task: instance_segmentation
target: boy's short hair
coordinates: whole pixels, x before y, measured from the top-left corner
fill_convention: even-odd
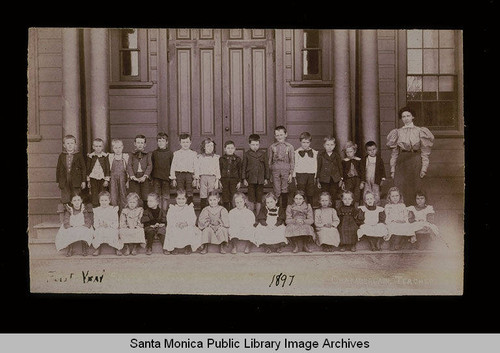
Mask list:
[[[274,130],[275,132],[281,130],[283,130],[286,135],[287,131],[285,127],[286,126],[280,125],[278,126],[276,126]]]
[[[100,138],[95,138],[91,141],[94,142],[99,142],[103,143],[104,141]]]
[[[235,146],[235,145],[234,141],[230,140],[229,140],[224,143],[224,147],[225,149],[228,145],[232,145],[231,144]]]
[[[117,144],[121,144],[123,147],[123,141],[119,139],[114,139],[111,141],[111,145],[113,146]]]
[[[66,140],[73,139],[76,145],[77,142],[76,137],[72,135],[65,135],[63,138],[63,144]]]
[[[308,132],[304,132],[302,133],[301,133],[299,137],[299,141],[306,140],[312,141],[312,137],[310,133]]]
[[[159,204],[159,195],[156,193],[152,192],[147,195],[148,199],[150,197],[154,198]]]
[[[329,135],[325,137],[324,138],[323,140],[325,144],[328,141],[333,141],[335,144],[336,140],[335,137],[334,137],[330,135]]]
[[[342,192],[341,195],[341,199],[346,195],[350,195],[353,199],[354,197],[354,196],[353,192],[349,190],[346,190]]]
[[[188,138],[191,139],[191,138],[190,134],[186,133],[181,134],[179,136],[179,140],[188,139]]]
[[[168,141],[168,135],[164,132],[159,132],[157,135],[157,140],[160,139],[164,139]]]
[[[356,153],[357,150],[357,144],[355,144],[355,143],[351,141],[347,141],[347,142],[343,150],[345,152],[347,148],[353,148]]]
[[[377,145],[375,141],[368,141],[367,143],[366,141],[365,148],[366,150],[369,147],[373,147],[373,146],[377,147]]]
[[[99,196],[99,198],[103,197],[104,196],[108,196],[106,197],[110,198],[110,194],[109,192],[104,190],[105,191],[100,192],[98,196]]]
[[[260,135],[256,134],[252,134],[250,135],[249,136],[249,143],[253,142],[251,141],[256,141],[260,142]]]
[[[135,143],[137,140],[138,139],[144,139],[145,143],[146,141],[146,136],[142,135],[143,134],[139,134],[135,136],[134,141]]]

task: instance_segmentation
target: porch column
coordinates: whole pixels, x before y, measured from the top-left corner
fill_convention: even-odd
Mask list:
[[[82,143],[81,120],[81,112],[80,108],[81,104],[80,93],[80,72],[79,49],[79,40],[78,29],[72,28],[62,29],[62,80],[63,120],[62,124],[63,136],[68,135],[76,136],[78,149],[81,150]]]
[[[108,29],[90,29],[90,107],[91,129],[92,139],[97,138],[103,139],[106,150],[109,151],[110,130],[109,125],[109,44]]]
[[[379,100],[378,77],[378,55],[377,30],[360,30],[360,118],[361,124],[360,137],[363,144],[371,140],[376,142],[380,149],[379,133],[380,129],[379,114]]]
[[[350,70],[349,30],[333,30],[333,114],[334,136],[336,139],[337,150],[340,151],[344,146],[347,141],[351,139],[352,135],[351,117]]]

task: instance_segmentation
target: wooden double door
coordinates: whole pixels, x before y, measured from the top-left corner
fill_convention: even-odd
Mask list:
[[[265,29],[170,29],[168,33],[169,97],[169,130],[177,134],[190,133],[193,141],[192,149],[200,151],[200,143],[205,137],[210,137],[216,141],[216,153],[223,155],[223,145],[228,139],[235,142],[238,155],[242,156],[242,151],[248,148],[248,136],[253,133],[261,135],[261,146],[265,148],[273,141],[275,121],[275,74],[274,51],[274,31]]]

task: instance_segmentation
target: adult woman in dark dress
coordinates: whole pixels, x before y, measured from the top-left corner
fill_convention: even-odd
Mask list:
[[[405,202],[410,202],[415,199],[415,191],[422,189],[422,180],[426,175],[429,164],[429,157],[434,140],[434,136],[427,127],[418,127],[413,124],[414,114],[410,107],[403,107],[399,112],[399,117],[405,126],[392,130],[387,137],[387,146],[392,149],[391,160],[390,158],[391,176],[394,180],[395,187],[398,187],[402,194]]]

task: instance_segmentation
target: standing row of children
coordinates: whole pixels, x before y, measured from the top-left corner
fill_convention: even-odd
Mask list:
[[[225,154],[220,157],[215,153],[215,142],[209,138],[203,140],[200,154],[190,149],[191,141],[189,134],[180,134],[180,149],[173,153],[168,149],[168,136],[162,132],[157,135],[158,148],[151,153],[145,152],[146,137],[138,134],[133,142],[137,150],[129,156],[123,152],[123,143],[119,140],[112,140],[113,153],[107,154],[103,152],[103,141],[97,138],[93,142],[93,152],[88,154],[86,163],[80,154],[75,153],[76,139],[72,136],[65,136],[64,141],[65,150],[58,160],[57,180],[61,189],[62,203],[69,203],[71,195],[77,194],[87,186],[90,191],[93,206],[99,208],[101,193],[109,186],[109,204],[120,210],[131,209],[127,190],[138,195],[137,204],[148,204],[147,210],[151,210],[150,199],[155,198],[159,206],[153,218],[161,220],[150,226],[154,229],[163,229],[170,192],[170,184],[180,190],[186,199],[185,204],[192,206],[193,188],[199,189],[202,209],[198,223],[202,229],[209,228],[206,232],[208,239],[207,243],[212,243],[212,239],[226,239],[218,234],[213,225],[228,224],[220,220],[223,211],[220,206],[215,214],[207,205],[212,194],[212,202],[219,201],[213,190],[222,189],[222,202],[225,207],[224,214],[231,209],[231,200],[243,183],[248,189],[248,205],[256,216],[258,221],[268,217],[276,217],[279,224],[283,218],[278,213],[288,211],[287,202],[290,183],[295,179],[298,193],[293,199],[303,197],[303,204],[310,206],[316,186],[323,191],[322,198],[329,196],[334,203],[342,190],[342,203],[337,212],[340,217],[351,216],[358,221],[349,226],[348,233],[356,232],[361,219],[356,215],[379,209],[380,185],[385,179],[384,163],[377,154],[377,146],[372,140],[366,144],[367,156],[362,159],[356,156],[356,144],[348,142],[344,150],[346,158],[341,160],[335,150],[335,139],[329,136],[324,139],[324,151],[318,153],[310,147],[311,135],[306,132],[300,135],[301,147],[295,151],[292,145],[286,141],[287,133],[285,127],[279,126],[275,128],[276,142],[269,147],[267,154],[260,149],[260,136],[255,134],[249,135],[249,150],[244,153],[243,160],[235,155],[235,144],[228,140],[224,146]],[[294,250],[295,252],[303,242],[305,251],[309,250],[302,237],[314,236],[311,217],[307,217],[308,212],[294,210],[295,206],[303,205],[295,203],[291,208],[288,226],[292,219],[303,218],[288,231],[299,237]],[[273,196],[268,195],[263,199],[267,206],[262,210],[263,188],[271,178],[273,186]],[[408,223],[409,210],[405,210],[393,223]],[[355,251],[352,236],[343,240],[341,250],[347,247]],[[365,207],[358,209],[360,190],[364,190]],[[414,226],[403,231],[401,226],[397,233],[409,233],[413,240],[415,235]],[[343,198],[352,198],[352,209],[344,210],[347,205]],[[276,207],[267,204],[269,199],[275,199]],[[381,248],[375,243],[371,243],[373,251]],[[369,206],[367,196],[374,199],[374,203]],[[337,242],[325,245],[339,246]],[[152,251],[149,243],[146,252]],[[334,223],[326,223],[330,229]],[[267,233],[262,229],[257,234]],[[164,239],[164,230],[159,236]],[[155,193],[150,194],[151,185]],[[390,247],[397,249],[399,244]]]

